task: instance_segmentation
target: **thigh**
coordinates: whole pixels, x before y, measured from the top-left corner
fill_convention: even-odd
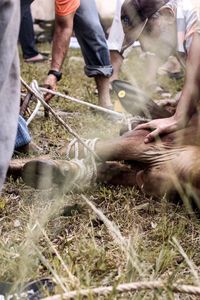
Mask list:
[[[75,15],[74,22],[74,30],[77,38],[81,47],[81,49],[86,65],[85,72],[87,76],[94,76],[93,73],[101,75],[108,72],[107,70],[102,69],[96,70],[97,65],[100,68],[109,66],[109,75],[113,74],[112,73],[112,69],[110,66],[110,58],[108,49],[105,37],[105,34],[101,25],[98,14],[95,1],[93,0],[81,0],[80,6]]]
[[[94,0],[81,0],[80,2],[80,6],[75,15],[74,22],[74,29],[77,36],[78,37],[80,37],[84,35],[90,37],[94,36],[103,35],[103,37],[105,37],[103,29],[100,22],[99,16],[97,10],[96,4]]]

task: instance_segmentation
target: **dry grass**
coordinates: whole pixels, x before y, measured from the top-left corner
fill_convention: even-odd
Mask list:
[[[134,188],[117,187],[98,185],[84,191],[84,195],[95,205],[95,212],[79,193],[70,193],[64,196],[57,190],[38,192],[24,185],[20,179],[16,183],[10,178],[4,187],[3,193],[0,199],[1,238],[0,243],[0,281],[23,282],[45,276],[53,277],[57,282],[57,292],[63,292],[70,289],[101,286],[140,280],[149,280],[161,278],[170,282],[197,283],[200,264],[200,243],[199,232],[200,226],[197,214],[189,215],[181,203],[171,203],[163,199],[156,200],[147,197]],[[61,99],[55,99],[51,102],[53,107],[70,112],[79,112],[75,117],[70,116],[65,120],[84,137],[107,137],[118,135],[119,126],[105,120],[100,116],[95,116],[86,108],[78,106]],[[51,118],[50,119],[36,118],[30,128],[34,141],[44,148],[54,157],[58,157],[57,149],[65,144],[66,140],[71,137]],[[66,92],[70,95],[94,102],[98,101],[94,93],[94,82],[83,75],[83,63],[78,61],[64,66],[64,78],[58,90]],[[118,296],[114,293],[105,299],[199,299],[191,296],[174,296],[170,292],[165,294],[146,292]],[[48,64],[28,65],[22,64],[22,76],[29,82],[35,78],[42,83],[48,68]],[[180,88],[180,83],[168,80],[164,83],[174,92],[176,88]],[[79,52],[70,50],[70,56],[80,56]],[[135,59],[133,73],[137,76],[137,64]],[[50,47],[42,45],[44,51]],[[142,74],[137,80],[142,81]]]

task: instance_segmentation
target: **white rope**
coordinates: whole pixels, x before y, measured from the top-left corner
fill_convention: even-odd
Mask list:
[[[31,86],[29,86],[20,76],[21,82],[24,86],[25,86],[27,90],[33,94],[42,104],[46,109],[48,109],[60,124],[82,144],[91,154],[93,154],[96,159],[100,160],[100,159],[94,151],[88,147],[79,135],[74,131],[73,131],[71,127],[62,120],[63,119],[59,117],[51,107],[51,106],[47,104],[44,98],[44,96],[40,90],[38,84],[36,80],[33,80]]]
[[[146,281],[142,282],[137,282],[121,284],[115,287],[111,286],[94,288],[88,289],[82,289],[65,293],[61,295],[56,295],[48,297],[41,299],[42,300],[56,300],[77,299],[79,296],[83,296],[88,297],[92,295],[97,297],[100,296],[105,296],[110,294],[113,292],[124,293],[140,291],[145,290],[155,291],[156,290],[161,291],[159,290],[165,291],[169,290],[173,292],[174,293],[189,294],[194,295],[200,295],[200,288],[195,286],[189,285],[180,285],[176,284],[168,285],[168,284],[161,281],[150,281],[144,282]]]
[[[70,164],[74,164],[77,168],[75,177],[73,178],[73,182],[72,182],[74,186],[79,188],[80,190],[80,187],[84,187],[84,188],[89,186],[96,181],[97,175],[97,166],[95,160],[90,157],[90,159],[86,158],[88,159],[74,160],[70,161]]]
[[[129,131],[133,130],[132,129],[132,124],[131,119],[127,119],[128,132]]]
[[[34,90],[37,95],[37,97],[41,96],[43,97],[43,101],[46,103],[44,99],[43,93],[47,93],[51,94],[55,96],[61,97],[68,100],[75,102],[79,104],[82,104],[95,109],[117,117],[121,119],[121,122],[127,125],[129,131],[132,130],[131,126],[131,122],[136,121],[144,120],[141,116],[134,116],[134,117],[129,114],[121,113],[113,111],[109,109],[104,108],[76,98],[62,94],[63,93],[53,91],[49,89],[43,88],[38,86],[38,84],[36,80],[33,80],[31,84],[31,88]],[[145,122],[149,122],[151,120],[149,119],[145,119],[145,121]],[[25,83],[23,79],[21,77],[21,80],[23,84]],[[37,110],[36,112],[33,116],[33,119],[37,113]],[[45,104],[43,103],[42,103],[43,105]],[[52,112],[50,109],[49,110]]]
[[[74,148],[74,154],[73,156],[76,160],[78,156],[78,150],[76,146],[77,142],[77,139],[75,138],[68,144],[66,154],[66,159],[69,160],[70,160],[70,152],[72,148],[73,146]]]
[[[76,177],[72,180],[74,185],[78,185],[80,188],[80,182],[82,186],[88,186],[92,183],[96,181],[97,175],[97,164],[95,159],[93,155],[90,154],[86,148],[83,148],[84,154],[84,159],[80,159],[79,142],[77,139],[73,139],[68,145],[67,147],[66,156],[67,160],[70,160],[70,156],[74,159],[69,163],[75,164],[78,169],[76,173]],[[90,139],[84,140],[85,144],[91,149],[95,152],[95,148],[96,144],[99,139],[95,138],[96,139]]]
[[[80,159],[79,142],[75,137],[68,145],[67,147],[66,154],[66,159],[69,160],[70,160],[70,156],[74,159]],[[93,139],[83,139],[86,145],[95,152],[95,148],[96,144],[99,139],[100,138],[97,138]],[[84,157],[87,157],[89,153],[88,152],[87,148],[85,148],[83,149],[84,153]],[[72,151],[73,149],[73,153]]]
[[[40,108],[41,104],[42,103],[38,100],[37,99],[37,103],[35,108],[31,115],[26,122],[27,126],[28,126],[35,117],[37,114]]]
[[[61,97],[68,100],[87,106],[106,113],[109,114],[113,115],[122,119],[124,119],[124,114],[117,112],[114,111],[109,109],[104,108],[82,100],[69,96],[62,94],[63,93],[53,91],[49,89],[43,88],[41,86],[40,91],[43,92],[51,94],[55,96]]]

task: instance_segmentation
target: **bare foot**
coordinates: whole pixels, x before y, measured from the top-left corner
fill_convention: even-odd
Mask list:
[[[49,59],[48,58],[48,57],[39,53],[39,54],[33,57],[25,59],[23,60],[27,63],[32,63],[43,62]]]

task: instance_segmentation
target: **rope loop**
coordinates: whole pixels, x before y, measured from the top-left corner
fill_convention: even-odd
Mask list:
[[[75,164],[78,170],[77,170],[75,178],[73,179],[73,183],[76,187],[77,184],[80,188],[80,182],[82,186],[89,186],[90,184],[95,182],[97,177],[97,162],[95,159],[94,155],[91,155],[91,151],[90,153],[87,148],[83,147],[83,152],[84,158],[80,159],[80,142],[75,138],[68,144],[66,153],[66,157],[72,164]],[[100,138],[96,138],[94,139],[84,139],[84,143],[88,146],[86,147],[90,148],[94,153],[96,144],[99,139]],[[70,154],[73,155],[73,159],[70,161]]]
[[[80,141],[76,138],[75,138],[68,144],[66,152],[66,159],[69,160],[70,160],[70,152],[72,157],[72,158],[76,159],[80,159]],[[84,142],[87,146],[89,148],[94,152],[95,152],[95,148],[96,144],[99,140],[99,138],[94,138],[96,139],[83,139]],[[86,157],[90,154],[89,153],[88,149],[84,147],[83,149],[84,153],[84,157]],[[73,152],[73,156],[72,154]]]

